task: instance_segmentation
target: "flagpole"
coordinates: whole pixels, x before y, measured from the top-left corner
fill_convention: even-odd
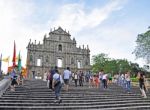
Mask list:
[[[13,61],[12,59],[13,64],[13,68],[15,68],[16,64],[16,45],[14,40],[14,46],[13,57]]]

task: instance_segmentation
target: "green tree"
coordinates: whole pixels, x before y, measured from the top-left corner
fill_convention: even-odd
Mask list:
[[[141,68],[140,69],[139,64],[135,63],[131,63],[131,70],[134,77],[136,77],[138,72],[142,69]]]
[[[102,53],[97,55],[92,56],[92,61],[93,65],[92,66],[92,70],[94,73],[98,72],[102,69],[104,68],[105,64],[105,63],[108,59],[108,55],[106,54]]]
[[[92,67],[92,71],[95,73],[99,72],[102,68],[104,71],[104,72],[109,73],[111,73],[113,75],[117,73],[124,73],[131,70],[130,63],[125,59],[121,60],[123,59],[117,59],[117,60],[109,58],[108,59],[108,55],[103,53],[96,55],[92,57],[93,64]]]
[[[148,31],[147,31],[144,33],[138,35],[137,38],[136,43],[137,45],[133,53],[135,54],[136,58],[141,58],[145,59],[147,63],[150,63],[150,29],[149,27]]]
[[[114,74],[121,73],[119,74],[126,73],[128,71],[130,71],[132,76],[135,77],[137,76],[138,71],[144,71],[142,72],[147,73],[147,76],[150,75],[149,73],[142,68],[141,69],[137,63],[134,63],[127,61],[129,60],[123,59],[114,59],[108,58],[108,55],[103,53],[96,55],[92,57],[92,63],[93,63],[92,67],[92,71],[95,73],[99,72],[102,68],[104,71],[104,72],[109,73],[111,73],[112,77]]]
[[[119,69],[119,73],[126,73],[127,71],[131,71],[130,61],[129,63],[128,60],[124,59],[118,59],[117,62],[118,62],[117,65]]]
[[[118,72],[117,67],[117,61],[115,59],[111,59],[111,61],[109,58],[109,60],[105,62],[104,68],[103,68],[106,73],[109,73],[114,74]]]

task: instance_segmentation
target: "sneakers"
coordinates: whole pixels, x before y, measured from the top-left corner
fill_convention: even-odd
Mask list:
[[[60,99],[59,102],[59,104],[62,103],[62,99]]]
[[[147,96],[142,97],[145,98],[147,98]]]
[[[60,100],[54,100],[54,103],[60,103],[58,104],[62,103],[62,99],[58,99]]]
[[[15,89],[12,89],[11,87],[10,91],[15,92]]]
[[[54,100],[54,103],[58,102],[58,100]]]
[[[126,92],[129,94],[131,94],[131,92]]]

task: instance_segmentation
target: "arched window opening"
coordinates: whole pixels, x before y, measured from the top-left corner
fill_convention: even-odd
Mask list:
[[[77,67],[80,68],[81,68],[81,61],[78,60],[77,63]]]
[[[61,44],[58,46],[58,50],[61,51],[62,51],[62,45]]]
[[[62,67],[62,60],[63,59],[59,58],[57,60],[57,65],[58,67]]]
[[[37,66],[41,66],[41,59],[37,59]]]
[[[30,61],[33,61],[33,57],[34,56],[30,55]]]
[[[86,59],[85,64],[86,65],[88,65],[88,61]]]
[[[74,60],[75,59],[71,58],[71,64],[74,64]]]
[[[46,60],[46,62],[49,62],[49,57],[47,55]]]
[[[59,40],[61,40],[61,36],[59,36]]]

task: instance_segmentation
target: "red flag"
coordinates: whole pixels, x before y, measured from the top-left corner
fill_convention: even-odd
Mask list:
[[[16,65],[16,49],[15,40],[14,42],[14,47],[13,58],[12,63],[13,61],[13,67],[17,66]]]

